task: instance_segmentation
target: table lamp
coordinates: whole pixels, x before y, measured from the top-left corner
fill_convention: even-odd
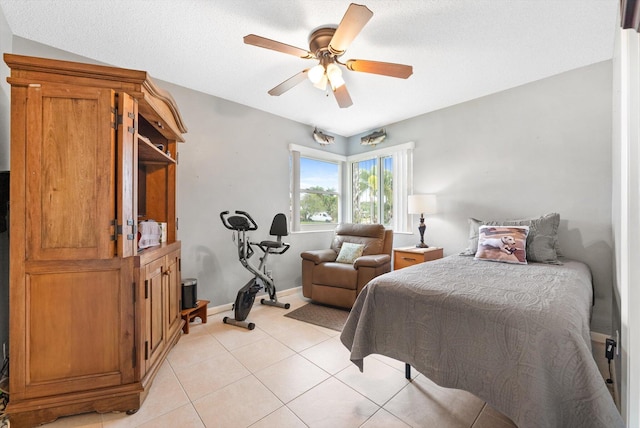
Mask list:
[[[428,245],[424,243],[424,234],[426,227],[424,223],[424,214],[434,214],[437,212],[436,197],[435,195],[408,195],[408,210],[409,214],[420,214],[420,223],[418,228],[420,235],[420,242],[415,246],[418,248],[428,248]]]

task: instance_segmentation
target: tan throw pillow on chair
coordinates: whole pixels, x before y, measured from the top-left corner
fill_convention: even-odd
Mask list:
[[[364,248],[364,244],[356,244],[346,242],[342,244],[341,249],[335,262],[351,264],[359,257],[362,256]]]

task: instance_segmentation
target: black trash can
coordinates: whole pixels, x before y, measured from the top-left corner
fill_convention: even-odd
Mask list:
[[[197,279],[193,278],[186,278],[182,280],[182,309],[189,309],[193,308],[197,306]]]

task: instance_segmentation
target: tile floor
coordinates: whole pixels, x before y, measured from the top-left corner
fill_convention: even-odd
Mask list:
[[[249,427],[253,428],[342,427],[384,428],[407,427],[452,427],[499,428],[514,427],[512,422],[476,397],[464,391],[441,388],[413,370],[412,382],[404,379],[404,364],[382,356],[369,356],[365,361],[365,372],[361,373],[349,360],[348,350],[339,342],[339,332],[283,317],[285,310],[261,305],[257,301],[247,320],[257,323],[255,330],[250,331],[222,323],[222,318],[231,312],[210,315],[207,324],[192,324],[190,334],[183,336],[163,364],[142,408],[134,415],[119,413],[98,414],[93,413],[62,418],[44,427],[182,427]],[[296,289],[292,295],[280,294],[280,301],[291,302],[292,310],[308,302]]]

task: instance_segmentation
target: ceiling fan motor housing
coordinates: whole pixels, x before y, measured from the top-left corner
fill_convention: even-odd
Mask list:
[[[325,56],[324,52],[330,52],[334,56],[340,56],[345,52],[339,52],[331,51],[329,44],[331,41],[336,30],[336,27],[330,27],[324,26],[318,28],[313,31],[309,37],[309,50],[319,58]]]

